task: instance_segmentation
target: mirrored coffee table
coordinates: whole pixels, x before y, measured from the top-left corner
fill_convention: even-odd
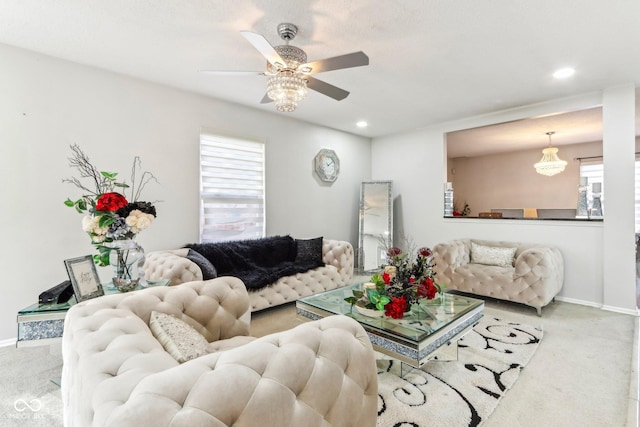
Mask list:
[[[387,317],[372,317],[361,314],[343,299],[352,295],[353,289],[361,289],[361,283],[299,299],[296,303],[297,312],[300,317],[315,320],[332,315],[344,315],[354,318],[363,326],[369,337],[375,350],[416,368],[420,368],[447,346],[457,354],[457,341],[474,327],[483,316],[484,301],[463,296],[449,294],[430,301],[422,300],[418,307],[414,306],[410,312],[402,319],[394,319]]]

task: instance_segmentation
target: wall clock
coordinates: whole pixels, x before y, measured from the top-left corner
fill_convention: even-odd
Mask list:
[[[317,154],[314,159],[315,172],[322,181],[327,182],[334,182],[338,176],[340,167],[339,158],[333,150],[327,149],[322,149]]]

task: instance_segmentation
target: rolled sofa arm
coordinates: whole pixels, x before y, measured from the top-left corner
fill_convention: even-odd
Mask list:
[[[562,288],[564,279],[564,264],[562,254],[558,248],[552,247],[541,246],[539,247],[533,247],[523,250],[517,257],[514,263],[516,279],[521,281],[528,287],[527,296],[528,304],[537,307],[541,307],[547,304],[559,293]]]
[[[347,241],[324,239],[323,242],[323,262],[327,265],[332,265],[336,267],[345,284],[351,283],[354,267],[354,260],[355,258],[353,246]]]
[[[146,256],[143,268],[145,272],[145,278],[149,280],[171,279],[170,285],[173,286],[187,282],[203,280],[203,275],[200,267],[186,257],[189,250],[188,248],[173,250],[149,252]]]
[[[318,321],[303,324],[291,330],[267,336],[237,348],[197,358],[168,370],[142,379],[124,401],[111,403],[109,410],[96,419],[98,426],[138,427],[153,419],[154,425],[170,425],[174,427],[206,426],[265,427],[299,426],[312,427],[343,426],[372,427],[376,425],[377,409],[377,372],[374,353],[366,333],[356,321],[344,316],[332,316]]]

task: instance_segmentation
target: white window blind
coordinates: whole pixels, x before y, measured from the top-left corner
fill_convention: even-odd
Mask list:
[[[265,218],[264,151],[264,142],[207,133],[202,133],[200,139],[201,191],[200,242],[211,242],[265,237]]]
[[[581,160],[580,167],[580,177],[588,177],[587,195],[588,205],[591,208],[593,200],[593,183],[597,182],[601,183],[601,200],[604,201],[604,189],[605,191],[603,180],[603,162],[601,158],[600,160]]]
[[[597,182],[603,183],[602,188],[602,200],[604,200],[604,195],[605,189],[603,181],[603,165],[602,161],[592,162],[586,161],[582,161],[580,167],[580,177],[588,176],[588,200],[589,206],[591,206],[592,200],[592,183]],[[635,164],[635,232],[640,234],[640,160],[636,159]],[[606,213],[606,206],[603,202],[604,210]]]

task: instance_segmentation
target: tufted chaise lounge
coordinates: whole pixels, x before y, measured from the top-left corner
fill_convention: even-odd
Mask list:
[[[246,426],[276,427],[289,426],[375,426],[377,411],[377,375],[374,354],[366,333],[358,323],[346,316],[334,316],[301,325],[291,330],[255,339],[248,336],[249,328],[243,316],[250,308],[245,286],[238,278],[224,277],[205,281],[192,282],[173,287],[156,287],[130,293],[106,296],[86,301],[73,306],[66,315],[63,340],[62,392],[65,426],[115,426],[119,427],[170,426]],[[151,310],[170,314],[190,324],[210,342],[210,353],[179,364],[154,337],[149,327]]]
[[[564,267],[562,255],[557,248],[538,244],[517,243],[509,242],[462,239],[438,244],[433,248],[436,277],[437,282],[445,284],[447,289],[521,303],[536,308],[540,316],[542,307],[546,306],[562,289],[564,277]],[[471,242],[485,246],[507,248],[516,248],[513,265],[506,267],[471,263]]]
[[[325,265],[306,272],[280,278],[276,282],[265,288],[249,292],[251,311],[256,311],[298,300],[303,297],[345,286],[350,284],[353,275],[354,263],[354,251],[352,246],[349,242],[336,240],[323,239],[322,252],[323,261]],[[150,252],[146,257],[145,268],[145,275],[148,280],[171,279],[171,285],[197,280],[203,280],[202,271],[195,263],[186,258],[188,249]]]

